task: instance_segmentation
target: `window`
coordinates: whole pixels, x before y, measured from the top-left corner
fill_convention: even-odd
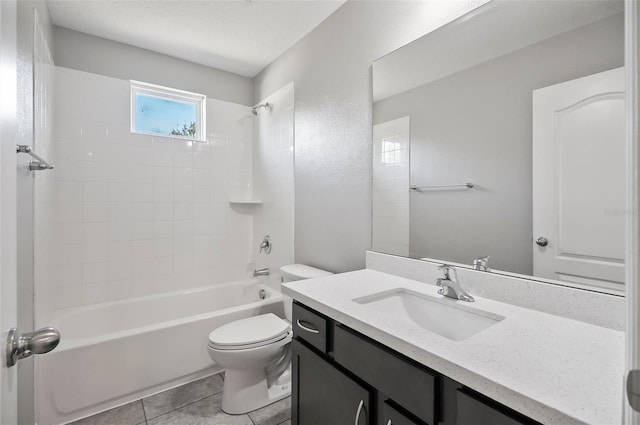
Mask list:
[[[390,137],[386,137],[382,139],[381,160],[382,164],[397,164],[401,162],[402,151],[402,147],[400,142],[396,141],[399,136],[394,136]]]
[[[131,132],[201,141],[205,141],[205,104],[206,96],[199,94],[133,81],[131,81]]]

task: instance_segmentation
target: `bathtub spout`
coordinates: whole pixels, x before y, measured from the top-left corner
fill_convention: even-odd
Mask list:
[[[262,276],[267,276],[271,273],[270,272],[269,268],[264,268],[262,269],[254,270],[253,276],[255,277]]]

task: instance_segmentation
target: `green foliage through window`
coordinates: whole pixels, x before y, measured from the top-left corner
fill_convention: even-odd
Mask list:
[[[182,128],[171,129],[170,133],[172,135],[181,136],[185,136],[194,137],[196,134],[196,122],[192,121],[189,125],[183,124]]]

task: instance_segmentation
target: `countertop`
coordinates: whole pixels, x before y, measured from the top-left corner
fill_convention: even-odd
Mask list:
[[[473,308],[506,317],[502,321],[462,341],[454,341],[399,320],[390,315],[363,304],[355,303],[352,299],[400,287],[431,296],[439,297],[436,286],[371,270],[361,270],[332,276],[283,284],[282,292],[300,302],[460,383],[469,387],[543,424],[586,424],[602,425],[622,423],[625,334],[621,332],[475,296],[475,303],[463,303]],[[464,302],[451,300],[454,304]]]

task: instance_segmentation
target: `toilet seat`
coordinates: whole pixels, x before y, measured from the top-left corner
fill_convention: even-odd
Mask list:
[[[285,338],[290,334],[291,330],[290,324],[272,313],[260,315],[238,320],[224,325],[216,329],[209,334],[209,347],[218,350],[239,350],[259,347],[271,344],[279,341]]]

